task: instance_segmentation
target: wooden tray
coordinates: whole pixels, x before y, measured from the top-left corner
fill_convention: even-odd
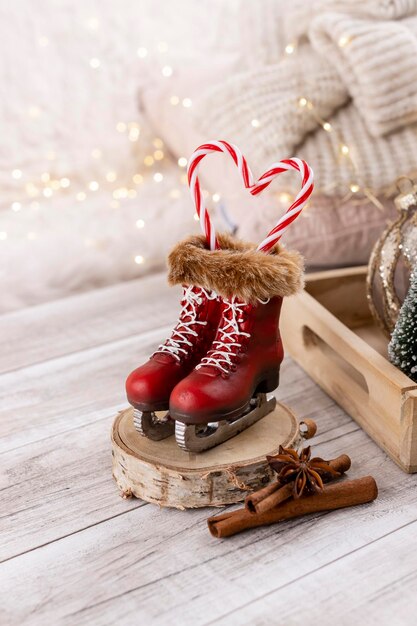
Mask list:
[[[281,325],[283,339],[286,350],[303,368],[390,456],[404,471],[411,473],[417,471],[417,385],[387,360],[388,340],[372,319],[366,297],[366,266],[310,274],[307,278],[306,288],[301,294],[284,300]]]

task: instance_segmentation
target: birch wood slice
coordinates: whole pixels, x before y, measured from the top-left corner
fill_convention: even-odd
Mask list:
[[[277,403],[275,410],[242,433],[217,447],[197,455],[185,452],[178,447],[174,435],[162,441],[153,441],[139,435],[134,428],[132,408],[122,411],[114,420],[112,432],[113,475],[124,497],[134,496],[159,505],[181,509],[223,505],[241,502],[249,492],[266,485],[272,480],[273,474],[266,461],[266,455],[277,454],[279,445],[290,446],[296,443],[299,436],[297,419],[285,405]]]

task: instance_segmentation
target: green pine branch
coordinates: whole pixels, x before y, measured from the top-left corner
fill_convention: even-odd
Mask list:
[[[390,361],[414,381],[417,382],[417,265],[410,277],[410,286],[407,295],[403,304],[388,347],[388,353]]]

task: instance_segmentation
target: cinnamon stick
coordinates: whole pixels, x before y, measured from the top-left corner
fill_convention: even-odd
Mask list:
[[[317,431],[317,425],[315,421],[311,419],[307,418],[300,422],[299,426],[300,432],[304,439],[309,439],[313,438]]]
[[[211,534],[215,537],[219,538],[231,536],[247,529],[271,524],[315,512],[328,511],[370,502],[376,499],[378,492],[377,486],[373,477],[367,476],[353,480],[349,480],[331,484],[324,487],[323,491],[309,496],[304,496],[298,499],[290,499],[279,506],[262,514],[252,513],[245,508],[215,516],[208,519],[208,526]]]
[[[293,494],[293,484],[289,483],[282,485],[279,481],[272,484],[276,488],[270,491],[272,492],[264,495],[261,493],[264,489],[255,492],[246,497],[245,502],[245,508],[253,514],[258,513],[262,513],[277,506],[281,503],[290,498]]]
[[[269,484],[265,487],[258,490],[252,493],[245,498],[245,507],[252,512],[256,512],[256,505],[260,502],[272,495],[273,493],[282,488],[282,484],[278,481],[276,481]]]
[[[292,496],[293,490],[293,486],[291,483],[283,485],[276,481],[275,485],[275,489],[271,489],[272,485],[266,487],[247,496],[245,500],[245,506],[251,513],[263,513],[277,506]],[[350,457],[344,454],[327,462],[330,468],[342,474],[350,469],[351,463]],[[334,478],[331,476],[324,476],[323,480],[328,482]]]

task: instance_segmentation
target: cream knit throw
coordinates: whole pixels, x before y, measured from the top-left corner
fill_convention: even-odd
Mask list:
[[[313,46],[323,57],[331,60],[346,88],[346,94],[352,97],[371,134],[375,136],[385,134],[417,120],[417,16],[397,21],[380,21],[359,19],[336,13],[322,15],[311,23],[310,38]],[[346,45],[340,47],[339,42],[345,41]]]
[[[299,37],[302,23],[306,42],[300,44],[294,54],[281,56],[273,61],[266,51],[259,58],[268,59],[269,65],[251,69],[220,85],[202,99],[197,107],[197,123],[204,134],[222,137],[238,143],[261,168],[273,158],[296,154],[314,163],[318,189],[329,194],[344,194],[354,182],[378,195],[390,187],[397,177],[417,168],[417,0],[321,0],[317,3],[305,2],[286,6],[291,13],[286,18],[286,41],[293,41],[294,33]],[[271,42],[272,25],[268,21],[266,42]],[[349,157],[340,151],[343,144],[349,147]],[[333,133],[323,128],[324,120],[330,123]],[[303,98],[311,102],[314,107],[302,106]],[[253,3],[246,3],[244,10],[248,11]],[[282,23],[277,30],[277,36],[282,33]]]

